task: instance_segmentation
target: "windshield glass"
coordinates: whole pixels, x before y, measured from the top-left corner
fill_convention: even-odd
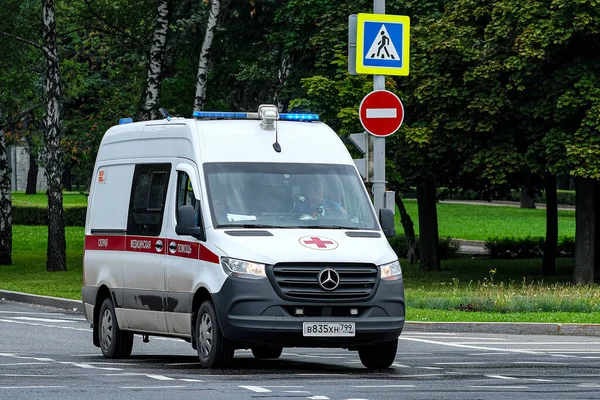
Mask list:
[[[215,227],[249,227],[355,229],[376,230],[378,226],[362,182],[354,168],[346,165],[302,164],[294,163],[209,163],[204,166],[213,223]]]

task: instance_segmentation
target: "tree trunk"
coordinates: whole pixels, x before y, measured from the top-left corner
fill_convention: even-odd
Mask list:
[[[439,238],[437,214],[437,204],[435,183],[433,179],[426,179],[423,183],[417,186],[417,194],[420,232],[419,241],[420,271],[424,272],[441,270],[439,254]]]
[[[591,179],[578,177],[576,180],[576,234],[575,257],[575,266],[573,280],[575,284],[591,284],[594,280],[594,267],[596,231],[595,232],[596,218],[596,181]]]
[[[31,143],[29,146],[29,167],[27,179],[26,191],[25,193],[29,195],[35,195],[37,192],[37,178],[39,167],[38,169],[37,159],[35,154],[33,151]]]
[[[156,0],[157,6],[157,12],[155,20],[153,40],[149,56],[147,75],[147,82],[144,97],[143,107],[137,118],[139,120],[150,120],[159,118],[160,98],[160,91],[162,75],[162,69],[166,45],[169,20],[169,13],[168,0]]]
[[[280,112],[284,111],[283,110],[283,105],[281,102],[279,95],[279,89],[283,88],[288,77],[292,66],[291,59],[289,56],[283,56],[281,62],[280,67],[278,73],[278,80],[277,85],[275,88],[274,99],[274,103],[277,107]]]
[[[11,180],[10,167],[8,163],[8,154],[5,140],[4,131],[0,129],[0,265],[12,265],[12,212],[11,189]]]
[[[595,250],[594,254],[595,272],[595,280],[598,280],[600,277],[600,203],[599,205],[600,197],[600,181],[596,181],[595,186],[596,186],[595,193],[596,197],[595,206],[595,235]]]
[[[544,252],[542,272],[544,276],[554,275],[556,272],[556,260],[558,241],[558,213],[556,176],[546,171],[544,178],[546,197],[546,236]]]
[[[54,0],[43,0],[43,11],[44,49],[46,65],[46,80],[45,84],[46,112],[44,118],[44,139],[45,147],[44,158],[47,181],[48,213],[48,236],[47,259],[46,267],[48,271],[66,271],[66,251],[65,230],[63,210],[62,181],[63,157],[60,141],[61,137],[60,115],[61,107],[60,73],[59,66],[58,49],[56,39],[56,21]]]
[[[416,239],[414,229],[414,224],[410,216],[407,212],[400,195],[397,190],[395,193],[395,200],[399,210],[401,218],[401,222],[403,226],[405,238],[407,246],[407,258],[409,264],[415,264],[418,260],[416,249]]]
[[[206,93],[207,76],[208,66],[208,58],[217,24],[218,15],[220,10],[220,0],[212,0],[208,18],[207,25],[201,51],[197,75],[196,92],[193,111],[200,111],[204,109]]]
[[[533,194],[528,186],[523,185],[522,187],[521,185],[521,201],[520,208],[536,209],[535,201],[535,198]]]

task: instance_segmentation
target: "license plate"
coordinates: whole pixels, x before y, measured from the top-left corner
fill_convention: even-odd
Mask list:
[[[355,322],[337,323],[323,323],[303,322],[303,336],[324,337],[355,337]]]

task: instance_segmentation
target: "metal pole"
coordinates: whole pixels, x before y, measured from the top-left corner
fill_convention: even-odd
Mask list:
[[[373,138],[372,142],[373,156],[373,184],[372,189],[374,197],[374,204],[376,212],[379,212],[379,209],[384,208],[384,199],[386,187],[385,172],[385,138],[381,137],[375,137],[368,135]],[[374,75],[373,80],[373,90],[385,90],[385,77],[382,75]],[[373,4],[374,14],[385,14],[385,0],[374,0]]]

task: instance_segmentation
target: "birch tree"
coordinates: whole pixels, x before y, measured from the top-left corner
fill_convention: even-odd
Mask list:
[[[46,267],[48,271],[61,271],[66,270],[66,247],[62,187],[63,151],[60,143],[61,135],[60,117],[61,103],[60,75],[58,49],[56,37],[56,20],[54,0],[43,0],[43,43],[46,71],[44,92],[45,92],[46,109],[44,119],[44,134],[45,150],[43,155],[47,180],[48,214],[48,239]]]
[[[147,82],[144,94],[143,106],[141,111],[138,116],[138,120],[149,120],[156,119],[159,115],[158,110],[160,106],[160,92],[163,62],[164,59],[169,21],[169,4],[168,0],[156,0],[157,8],[153,38],[149,56],[147,75]]]
[[[4,131],[0,125],[0,265],[8,265],[12,264],[12,205],[11,194],[10,167],[8,163],[8,155],[5,140]],[[0,121],[2,120],[0,110]]]
[[[194,111],[200,111],[204,109],[206,94],[207,77],[208,69],[209,54],[211,49],[215,31],[217,27],[218,17],[220,10],[220,0],[211,0],[209,13],[206,27],[205,36],[202,45],[199,61],[196,82],[196,91],[194,103]]]

